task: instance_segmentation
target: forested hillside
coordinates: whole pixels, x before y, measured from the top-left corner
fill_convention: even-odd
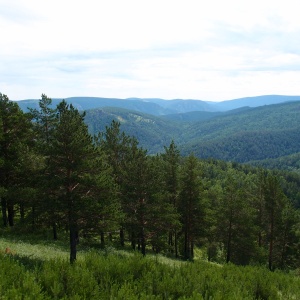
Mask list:
[[[249,162],[250,164],[255,166],[259,166],[270,169],[275,169],[286,170],[295,172],[300,173],[300,152],[298,152],[287,156],[283,156],[275,159],[270,158],[268,159],[256,161],[251,161]]]
[[[239,265],[260,264],[272,270],[279,269],[289,270],[298,268],[300,263],[299,242],[300,175],[295,173],[272,171],[216,160],[201,160],[192,154],[182,157],[175,142],[170,142],[159,155],[148,155],[147,150],[141,147],[137,139],[122,131],[120,123],[113,121],[96,138],[91,135],[85,122],[86,115],[64,101],[60,102],[55,108],[51,108],[51,99],[43,94],[38,109],[33,109],[26,115],[15,102],[11,102],[5,95],[0,94],[0,163],[0,190],[2,221],[2,227],[20,227],[24,230],[39,231],[52,229],[52,239],[57,240],[66,230],[69,234],[70,262],[74,263],[77,258],[77,247],[82,239],[104,247],[106,243],[114,241],[122,248],[129,247],[145,255],[150,252],[159,253],[183,260],[192,260],[199,249],[206,260],[221,263],[234,263]],[[239,117],[241,122],[248,116],[256,118],[251,111]],[[286,112],[297,110],[286,105]],[[228,116],[218,122],[228,122]],[[139,118],[137,113],[133,118]]]
[[[182,114],[174,114],[158,117],[147,114],[115,108],[106,108],[87,111],[85,122],[89,125],[90,132],[94,134],[105,129],[113,119],[120,122],[122,130],[138,139],[141,145],[151,154],[163,151],[163,146],[170,143],[173,138],[181,152],[185,156],[193,152],[198,158],[214,158],[231,161],[242,162],[249,162],[253,160],[261,160],[271,158],[277,158],[299,152],[300,148],[300,138],[298,133],[300,128],[299,118],[300,102],[283,103],[255,108],[242,108],[226,112],[193,112]]]
[[[199,157],[211,157],[240,162],[247,162],[253,160],[259,160],[269,158],[274,158],[299,152],[300,141],[298,133],[300,128],[299,121],[300,102],[293,102],[283,104],[273,105],[255,108],[232,115],[223,116],[199,123],[192,124],[184,138],[185,143],[182,154],[187,154],[192,151]]]
[[[88,126],[90,134],[97,134],[104,131],[106,127],[110,125],[113,119],[121,124],[121,128],[126,134],[137,138],[141,146],[149,150],[148,153],[155,154],[162,151],[164,146],[168,144],[177,137],[179,132],[183,129],[182,125],[174,121],[166,121],[163,119],[152,115],[124,109],[107,107],[100,109],[95,109],[86,111],[85,122]]]

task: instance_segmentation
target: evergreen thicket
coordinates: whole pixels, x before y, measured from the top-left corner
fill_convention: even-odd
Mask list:
[[[3,227],[21,225],[29,230],[52,229],[54,240],[63,230],[69,233],[71,264],[77,259],[77,246],[81,238],[103,245],[112,241],[119,243],[120,247],[130,246],[145,255],[150,251],[193,261],[196,249],[201,249],[203,257],[211,261],[244,265],[250,264],[267,266],[270,270],[281,269],[296,269],[299,265],[299,237],[300,175],[294,173],[269,171],[239,164],[215,160],[200,160],[192,154],[186,157],[181,157],[174,141],[164,148],[164,152],[155,156],[147,156],[147,150],[140,147],[138,141],[120,131],[120,123],[114,121],[98,136],[91,136],[84,121],[85,115],[63,100],[55,108],[51,108],[51,99],[43,94],[38,108],[24,114],[16,103],[10,102],[5,95],[0,94],[0,193]]]

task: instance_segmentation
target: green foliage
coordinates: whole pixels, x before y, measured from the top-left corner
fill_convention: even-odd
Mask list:
[[[47,261],[32,269],[28,269],[17,261],[14,257],[0,256],[1,292],[2,299],[125,299],[268,299],[296,299],[300,298],[299,278],[293,275],[279,272],[271,272],[261,267],[240,267],[229,264],[222,266],[200,261],[178,265],[163,264],[157,260],[136,255],[109,254],[109,253],[92,251],[86,254],[84,258],[71,265],[65,260],[53,260]]]
[[[23,266],[13,259],[10,255],[6,255],[0,254],[0,275],[1,279],[0,284],[0,295],[1,299],[50,299],[49,297],[45,297],[41,285],[37,281],[35,275],[31,272],[30,272]]]
[[[179,212],[181,216],[182,227],[183,235],[184,235],[183,242],[183,255],[185,259],[193,259],[194,253],[194,245],[199,237],[203,235],[203,229],[205,226],[204,222],[205,208],[204,202],[201,198],[201,192],[202,186],[199,166],[199,162],[195,156],[190,155],[184,162],[180,171],[181,178],[181,182],[179,198]]]
[[[29,115],[22,112],[17,103],[10,101],[7,96],[0,93],[0,182],[1,200],[2,222],[4,226],[13,226],[14,224],[15,205],[18,204],[16,200],[11,197],[11,193],[16,192],[16,188],[24,187],[26,180],[26,176],[25,174],[31,170],[31,164],[24,164],[23,157],[31,154],[29,147],[32,145],[32,138],[31,125]]]
[[[275,159],[270,158],[262,160],[257,161],[253,161],[247,162],[252,165],[270,169],[277,169],[290,171],[299,173],[300,175],[300,152],[298,152],[293,154],[285,156],[280,157]]]

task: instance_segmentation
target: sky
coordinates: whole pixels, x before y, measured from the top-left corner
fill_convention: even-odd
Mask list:
[[[300,29],[299,2],[295,0],[213,0],[207,1],[195,0],[58,0],[0,0],[0,93],[7,95],[12,100],[39,99],[42,93],[52,98],[64,98],[76,96],[86,96],[120,98],[137,97],[141,98],[192,99],[211,101],[220,101],[252,96],[276,94],[285,95],[300,95]]]

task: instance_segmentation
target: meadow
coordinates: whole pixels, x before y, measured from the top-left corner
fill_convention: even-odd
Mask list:
[[[139,253],[128,250],[119,250],[111,245],[103,249],[85,246],[83,242],[78,249],[78,259],[71,265],[68,259],[68,241],[64,237],[55,242],[45,235],[19,235],[8,229],[1,230],[0,241],[0,299],[144,299],[300,299],[300,279],[296,271],[287,274],[281,271],[270,272],[267,268],[260,266],[238,266],[231,264],[220,265],[199,259],[189,262],[171,259],[160,255],[149,255],[144,257]]]

